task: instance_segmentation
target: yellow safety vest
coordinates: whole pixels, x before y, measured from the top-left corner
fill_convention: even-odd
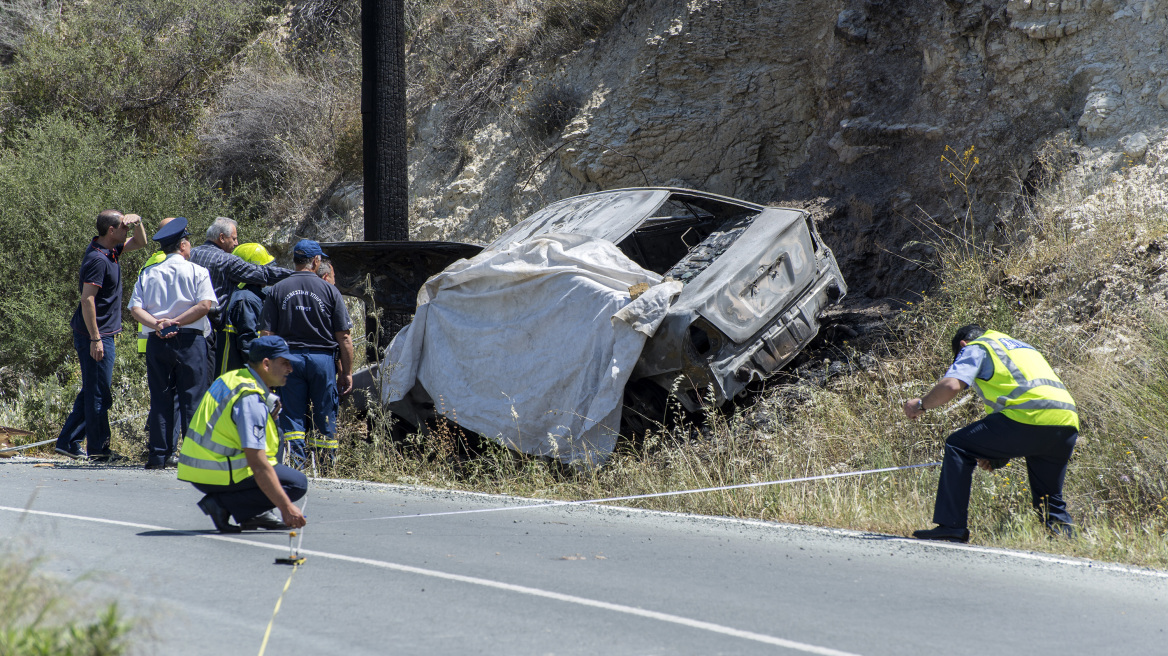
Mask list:
[[[137,344],[138,353],[144,355],[146,352],[148,336],[149,335],[142,323],[138,323]],[[138,272],[140,277],[143,271],[148,267],[166,260],[166,254],[161,251],[155,251],[148,259]]]
[[[177,471],[179,480],[214,485],[227,485],[239,482],[254,474],[247,464],[237,428],[231,416],[231,410],[237,401],[247,394],[260,394],[267,398],[262,381],[257,380],[248,368],[228,372],[214,381],[200,402],[182,444]],[[279,443],[279,433],[274,420],[269,413],[265,433],[265,444],[268,461],[274,463]]]
[[[1075,402],[1064,385],[1044,358],[1036,349],[997,331],[986,331],[983,335],[968,343],[984,348],[994,365],[994,375],[987,381],[975,379],[974,389],[984,402],[989,413],[999,412],[1008,418],[1028,425],[1069,426],[1080,428]]]

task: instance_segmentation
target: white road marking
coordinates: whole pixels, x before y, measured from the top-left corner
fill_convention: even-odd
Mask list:
[[[601,609],[665,622],[798,651],[825,656],[859,656],[853,653],[790,640],[665,613],[486,579],[449,573],[385,561],[312,550],[301,550],[301,554],[324,558],[485,587]],[[287,550],[284,546],[267,544],[220,534],[211,534],[146,524],[64,513],[0,506],[0,510],[16,513],[68,519],[148,530],[169,531],[192,536],[282,552]]]
[[[1092,560],[1053,556],[1037,553],[940,541],[933,541],[854,530],[812,526],[786,524],[738,518],[609,506],[598,506],[602,508],[610,508],[615,511],[665,515],[723,522],[758,527],[774,528],[778,527],[810,533],[869,539],[873,536],[882,536],[887,540],[923,548],[932,548],[968,551],[1022,560],[1028,560],[1087,569],[1168,579],[1168,571],[1134,567]]]
[[[696,518],[700,520],[767,528],[774,528],[827,535],[858,538],[869,538],[874,535],[883,535],[890,540],[923,548],[950,549],[967,551],[1007,558],[1040,562],[1096,571],[1104,571],[1164,579],[1168,579],[1168,571],[1122,565],[1100,561],[1062,557],[1007,549],[936,541],[926,541],[878,533],[835,528],[790,524],[740,518],[645,509],[623,506],[596,505],[591,507],[615,512],[638,513],[674,517]],[[487,499],[501,499],[535,504],[566,505],[566,502],[549,503],[546,499],[539,499],[479,492],[411,485],[319,477],[311,479],[315,483],[334,483],[349,486],[354,485],[398,491],[420,491]],[[57,460],[16,457],[23,462],[58,462]],[[318,525],[324,522],[314,522]]]
[[[1032,552],[938,541],[928,541],[867,531],[782,523],[751,519],[648,509],[625,506],[592,505],[585,502],[549,501],[542,499],[468,491],[344,479],[318,478],[318,482],[377,487],[395,491],[419,491],[530,503],[532,506],[515,506],[467,511],[461,513],[488,512],[507,509],[534,508],[580,505],[588,505],[592,508],[617,513],[635,513],[692,519],[772,529],[780,529],[844,537],[869,539],[873,536],[881,536],[889,540],[918,547],[967,551],[1008,558],[1040,562],[1086,569],[1168,579],[1168,571],[1128,566],[1083,558],[1061,557]],[[400,516],[404,518],[430,516],[425,514]]]

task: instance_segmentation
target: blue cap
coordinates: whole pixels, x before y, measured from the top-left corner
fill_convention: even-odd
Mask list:
[[[311,259],[317,256],[327,257],[317,241],[305,239],[303,239],[297,242],[293,250],[293,254],[295,258]]]
[[[250,362],[262,362],[265,358],[270,359],[278,357],[289,358],[291,354],[285,340],[278,336],[270,335],[257,338],[252,341],[248,353]]]
[[[176,243],[183,238],[188,237],[191,233],[187,230],[188,220],[184,217],[177,217],[164,226],[153,235],[152,239],[160,244],[161,247],[165,248]]]

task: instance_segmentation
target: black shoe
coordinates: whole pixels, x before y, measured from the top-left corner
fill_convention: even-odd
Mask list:
[[[970,536],[969,529],[938,526],[932,529],[918,530],[913,532],[913,537],[918,539],[929,540],[947,541],[961,543],[968,543]]]
[[[244,530],[256,530],[260,529],[271,530],[288,530],[291,528],[284,523],[275,515],[274,511],[270,510],[243,521],[239,525]]]
[[[177,466],[179,462],[179,458],[177,454],[173,453],[167,457],[165,461],[165,466],[169,468],[173,468]]]
[[[230,513],[224,509],[213,499],[209,496],[206,496],[197,503],[199,508],[211,518],[217,530],[221,533],[237,533],[241,531],[241,528],[230,523]]]
[[[57,446],[54,450],[58,453],[73,459],[78,460],[86,458],[86,454],[81,451],[79,447],[75,450],[71,450]]]
[[[112,452],[108,454],[95,455],[87,457],[89,462],[97,464],[127,464],[130,460],[128,457]]]
[[[153,463],[147,462],[144,468],[147,470],[154,470],[167,468],[165,463]]]

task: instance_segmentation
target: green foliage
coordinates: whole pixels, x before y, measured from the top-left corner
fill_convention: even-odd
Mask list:
[[[218,194],[184,177],[184,162],[169,152],[152,152],[136,139],[117,132],[92,120],[73,120],[51,115],[9,134],[6,148],[0,150],[0,286],[0,312],[10,328],[0,342],[0,365],[41,374],[53,372],[73,350],[68,322],[78,301],[77,272],[83,251],[95,233],[94,221],[99,211],[114,208],[143,215],[149,235],[162,217],[182,215],[192,219],[192,231],[197,235],[216,215],[230,215],[232,209]],[[127,303],[138,270],[151,248],[127,254],[122,263],[124,297]]]
[[[115,602],[110,604],[95,618],[86,618],[75,610],[79,603],[69,604],[65,589],[61,584],[36,572],[39,562],[4,552],[0,564],[0,654],[7,656],[118,656],[128,652],[131,626],[123,617]]]
[[[95,0],[67,3],[60,23],[25,34],[16,48],[12,64],[0,70],[0,88],[6,89],[7,123],[58,112],[63,108],[94,116],[110,115],[142,130],[180,127],[190,123],[216,81],[214,73],[239,50],[262,24],[263,15],[278,5],[260,0],[228,2],[217,0]]]

